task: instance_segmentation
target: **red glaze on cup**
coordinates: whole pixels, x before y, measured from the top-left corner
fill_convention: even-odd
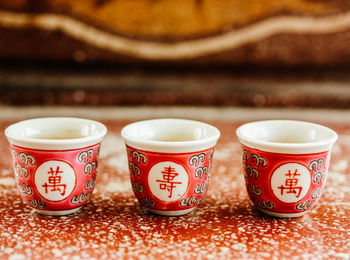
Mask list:
[[[131,182],[135,195],[142,204],[151,211],[160,214],[164,214],[164,211],[169,212],[185,213],[190,211],[198,205],[207,191],[209,180],[214,148],[192,153],[181,153],[176,155],[169,153],[159,153],[140,150],[127,146],[128,159],[131,176]]]

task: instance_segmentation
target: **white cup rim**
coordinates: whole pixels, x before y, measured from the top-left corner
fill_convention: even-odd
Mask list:
[[[309,122],[293,120],[265,120],[263,121],[259,121],[247,123],[240,126],[236,131],[238,137],[241,144],[254,149],[268,152],[288,154],[307,154],[318,153],[330,150],[338,137],[337,133],[331,129],[322,125]],[[293,138],[305,138],[305,141],[295,142],[274,141],[271,135],[278,132],[280,137],[289,135]]]
[[[137,149],[153,152],[168,153],[185,153],[205,150],[214,147],[220,135],[220,131],[215,127],[209,124],[203,122],[185,119],[169,118],[162,118],[156,119],[138,121],[125,126],[121,131],[122,137],[127,145]],[[144,131],[149,131],[149,136],[155,135],[157,131],[163,135],[167,130],[170,132],[182,132],[190,135],[192,131],[197,131],[198,135],[202,134],[198,139],[182,141],[166,141],[150,139]]]
[[[46,150],[64,150],[77,149],[90,146],[101,142],[107,131],[106,126],[99,122],[93,120],[73,117],[45,117],[43,118],[37,118],[21,121],[8,126],[5,130],[5,134],[9,142],[13,145],[29,149]],[[29,132],[49,131],[53,129],[53,124],[57,125],[60,130],[75,131],[86,132],[82,137],[67,139],[50,139],[30,136]]]

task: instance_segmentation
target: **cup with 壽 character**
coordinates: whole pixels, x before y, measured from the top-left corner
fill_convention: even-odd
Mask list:
[[[133,123],[123,128],[121,133],[126,145],[132,187],[135,195],[141,204],[149,211],[160,215],[175,216],[186,214],[193,210],[200,202],[203,198],[207,190],[213,158],[214,148],[219,137],[220,133],[218,129],[208,124],[196,121],[180,119],[156,119]]]

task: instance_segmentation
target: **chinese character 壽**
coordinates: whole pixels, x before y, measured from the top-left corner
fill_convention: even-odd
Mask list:
[[[278,187],[281,191],[281,195],[283,195],[283,192],[286,191],[286,193],[291,193],[295,194],[295,196],[297,199],[300,195],[303,187],[297,186],[298,182],[298,180],[297,176],[299,176],[301,175],[297,173],[297,168],[292,175],[290,169],[286,175],[285,173],[285,176],[289,177],[285,179],[285,186],[281,185],[282,186]]]
[[[43,185],[41,185],[45,188],[45,192],[48,193],[48,189],[48,188],[52,188],[49,191],[53,192],[54,191],[59,191],[62,196],[65,194],[67,184],[62,184],[61,181],[62,177],[58,175],[60,174],[58,173],[63,173],[63,171],[60,171],[59,167],[58,165],[55,171],[50,166],[50,172],[49,170],[48,174],[52,175],[48,177],[48,179],[49,184],[47,183],[46,183]]]
[[[165,167],[163,171],[161,172],[163,176],[163,180],[157,180],[155,181],[160,182],[160,186],[159,187],[160,189],[169,191],[169,196],[167,197],[171,198],[172,196],[173,189],[177,187],[176,186],[175,184],[182,184],[182,182],[174,182],[175,177],[179,175],[180,174],[175,171],[175,168],[173,168],[169,166],[170,167]]]

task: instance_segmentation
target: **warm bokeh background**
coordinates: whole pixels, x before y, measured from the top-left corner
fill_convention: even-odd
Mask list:
[[[349,76],[350,60],[350,2],[341,0],[330,1],[314,0],[251,0],[247,1],[229,0],[218,1],[210,0],[135,0],[0,0],[0,103],[23,105],[33,104],[106,105],[222,105],[265,106],[302,106],[346,108],[350,106]]]

